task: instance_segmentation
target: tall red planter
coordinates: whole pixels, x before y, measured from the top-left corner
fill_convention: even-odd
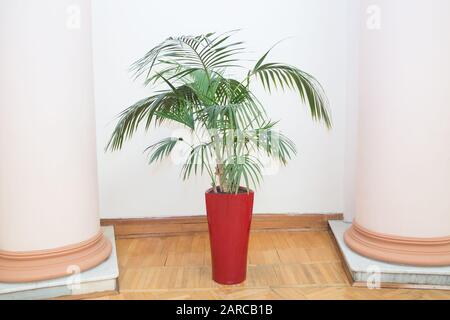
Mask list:
[[[229,285],[238,284],[246,281],[247,267],[247,258],[249,238],[253,210],[254,196],[254,192],[235,194],[221,194],[213,193],[210,189],[206,194],[206,202],[212,257],[213,280],[220,284]]]

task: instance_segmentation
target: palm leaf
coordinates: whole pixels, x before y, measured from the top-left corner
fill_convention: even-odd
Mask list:
[[[323,121],[329,129],[332,125],[330,114],[328,110],[328,102],[323,89],[319,82],[311,75],[297,68],[288,65],[277,63],[270,63],[262,64],[263,60],[260,60],[249,76],[254,76],[260,80],[266,90],[270,92],[274,89],[292,89],[298,91],[302,101],[308,105],[313,119],[317,121]]]
[[[226,178],[227,184],[231,193],[239,193],[242,183],[249,191],[253,187],[257,187],[262,179],[262,164],[257,158],[247,155],[241,156],[234,156],[226,160],[224,174]]]
[[[214,175],[211,166],[213,157],[211,148],[211,144],[202,144],[192,148],[184,165],[181,173],[183,180],[189,179],[193,174],[196,175],[199,173],[202,174],[206,170],[214,182]]]
[[[233,66],[239,61],[238,55],[243,52],[242,42],[229,42],[231,35],[228,33],[214,37],[214,32],[209,34],[197,36],[185,36],[169,38],[149,51],[145,56],[134,63],[131,68],[136,79],[146,73],[146,84],[153,82],[161,78],[156,74],[152,74],[154,68],[163,65],[170,65],[164,69],[164,73],[176,71],[180,65],[185,69],[181,72],[188,73],[202,69],[208,74],[220,68],[225,68]]]
[[[177,144],[179,142],[184,140],[180,138],[176,138],[170,137],[172,138],[167,138],[157,143],[152,145],[145,150],[146,151],[150,151],[149,161],[149,165],[155,162],[160,161],[166,157],[168,157],[173,150]]]
[[[154,120],[156,124],[161,124],[166,120],[171,120],[187,126],[189,128],[194,129],[194,122],[193,115],[198,105],[198,100],[193,91],[187,86],[182,86],[169,91],[163,91],[156,95],[141,100],[124,111],[118,116],[119,120],[108,143],[106,149],[113,151],[122,149],[124,142],[132,137],[133,135],[144,122],[145,124],[145,130],[148,130]]]

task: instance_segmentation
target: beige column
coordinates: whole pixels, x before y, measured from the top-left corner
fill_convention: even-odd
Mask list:
[[[412,265],[450,265],[450,37],[450,0],[362,0],[362,12],[363,20],[360,53],[360,78],[358,166],[356,191],[356,218],[353,227],[346,235],[346,242],[353,249],[362,254],[379,260]]]
[[[66,275],[70,272],[92,268],[102,262],[111,254],[111,244],[103,236],[100,230],[98,211],[98,200],[91,35],[90,0],[2,0],[0,4],[0,263],[0,282],[20,282],[54,278]]]

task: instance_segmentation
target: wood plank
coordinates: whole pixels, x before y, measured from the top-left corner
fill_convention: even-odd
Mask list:
[[[211,278],[211,265],[208,236],[206,233],[196,233],[155,237],[117,240],[117,253],[120,264],[119,295],[114,295],[100,299],[120,300],[143,299],[159,300],[174,299],[216,300],[229,299],[233,300],[260,299],[319,299],[323,300],[332,299],[354,300],[433,299],[450,300],[450,292],[438,290],[412,290],[412,288],[369,290],[361,284],[354,284],[364,287],[354,287],[349,281],[339,253],[328,231],[302,232],[288,232],[279,230],[268,232],[252,232],[250,241],[248,277],[245,283],[230,287],[218,285]]]
[[[114,226],[115,230],[116,238],[120,239],[127,238],[152,237],[185,235],[208,231],[208,225],[206,216],[194,216],[192,217],[156,218],[138,219],[102,219],[101,226]],[[254,215],[252,226],[252,231],[277,231],[281,230],[288,231],[317,231],[328,230],[328,220],[343,220],[343,214],[319,214],[309,215],[286,214],[278,215],[272,214],[270,215]]]

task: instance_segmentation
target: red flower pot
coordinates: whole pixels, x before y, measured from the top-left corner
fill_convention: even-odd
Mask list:
[[[252,217],[254,197],[253,190],[249,193],[229,194],[213,193],[210,189],[206,194],[206,202],[212,257],[213,280],[220,284],[229,285],[238,284],[246,281],[248,244]]]

